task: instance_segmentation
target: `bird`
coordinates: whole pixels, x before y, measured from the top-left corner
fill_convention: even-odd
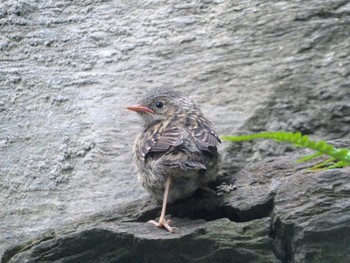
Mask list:
[[[207,119],[193,101],[178,91],[167,88],[156,88],[148,91],[138,103],[127,107],[127,109],[138,113],[141,117],[143,124],[143,129],[136,139],[133,148],[133,158],[139,182],[155,199],[163,203],[159,221],[151,220],[147,222],[160,228],[164,228],[173,233],[179,229],[170,225],[172,221],[165,218],[167,204],[182,199],[189,197],[198,189],[205,188],[211,182],[216,180],[218,172],[218,165],[220,158],[218,151],[218,146],[221,141],[211,122]]]

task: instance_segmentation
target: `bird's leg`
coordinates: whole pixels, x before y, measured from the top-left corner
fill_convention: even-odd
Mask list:
[[[165,227],[169,232],[173,233],[179,229],[172,227],[168,224],[172,221],[168,220],[166,220],[165,217],[167,201],[170,189],[172,183],[172,179],[169,175],[168,177],[165,184],[165,190],[163,200],[161,215],[159,220],[157,223],[155,220],[151,220],[147,222],[150,223],[151,223],[161,228],[161,227]]]

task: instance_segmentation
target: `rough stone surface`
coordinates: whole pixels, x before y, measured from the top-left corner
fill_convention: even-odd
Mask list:
[[[238,224],[226,219],[217,220],[212,222],[185,220],[180,220],[175,221],[181,229],[181,234],[171,234],[164,232],[156,232],[153,226],[142,223],[103,223],[97,227],[86,229],[81,229],[68,236],[56,234],[45,238],[34,245],[29,246],[23,251],[17,254],[10,260],[4,262],[54,262],[58,261],[65,262],[159,262],[163,260],[167,262],[230,262],[234,258],[239,259],[243,262],[261,261],[270,262],[278,262],[273,253],[268,251],[271,241],[268,237],[268,220],[257,220],[246,223]],[[232,251],[232,247],[240,248]]]
[[[347,262],[350,252],[348,245],[350,241],[350,187],[349,180],[350,168],[311,172],[307,169],[309,164],[295,164],[300,155],[291,154],[287,156],[270,159],[248,166],[235,174],[233,184],[229,181],[219,184],[217,195],[205,193],[170,206],[168,210],[172,216],[172,223],[180,229],[175,235],[145,222],[155,218],[160,213],[160,206],[150,199],[139,199],[113,211],[106,211],[89,218],[50,232],[29,242],[6,251],[2,262],[160,262],[164,261],[171,262]]]
[[[4,0],[0,4],[0,256],[16,244],[21,244],[51,229],[60,229],[67,225],[98,213],[112,210],[147,195],[136,181],[131,164],[131,146],[140,126],[136,116],[126,112],[125,106],[134,102],[148,88],[170,86],[190,95],[213,122],[221,134],[266,130],[297,130],[325,139],[350,138],[350,41],[350,3],[345,0],[323,1],[206,1],[202,0],[174,1],[42,1]],[[278,227],[282,217],[274,217],[276,255],[287,260],[302,257],[301,246],[314,246],[314,255],[305,253],[305,257],[317,260],[317,255],[326,257],[326,252],[317,253],[324,244],[312,242],[320,233],[319,228],[330,222],[322,221],[303,237],[299,235],[298,218],[289,218],[292,228]],[[267,155],[279,155],[291,148],[263,141],[258,143],[224,144],[221,150],[223,158],[223,171],[229,175],[241,168],[246,161],[255,161]],[[285,240],[289,233],[294,233],[294,240]],[[254,219],[249,213],[239,215],[247,218]],[[262,194],[261,198],[270,200],[271,196]],[[245,203],[237,203],[238,208]]]

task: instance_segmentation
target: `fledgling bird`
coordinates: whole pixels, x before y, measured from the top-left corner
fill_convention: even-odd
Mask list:
[[[142,132],[136,139],[133,151],[134,158],[139,180],[144,188],[154,197],[163,202],[161,215],[158,222],[151,220],[149,222],[159,227],[165,227],[169,232],[173,232],[177,229],[169,225],[170,221],[165,219],[166,204],[175,200],[188,197],[192,194],[199,188],[203,188],[210,182],[215,180],[217,176],[219,156],[217,146],[221,142],[211,123],[202,113],[192,100],[173,90],[160,88],[149,91],[144,98],[137,104],[126,108],[137,112],[142,118],[144,127]]]

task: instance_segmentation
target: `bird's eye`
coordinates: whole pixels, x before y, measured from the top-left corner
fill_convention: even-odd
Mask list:
[[[163,102],[159,101],[160,102],[156,102],[156,104],[155,104],[157,108],[162,108],[164,106]]]

